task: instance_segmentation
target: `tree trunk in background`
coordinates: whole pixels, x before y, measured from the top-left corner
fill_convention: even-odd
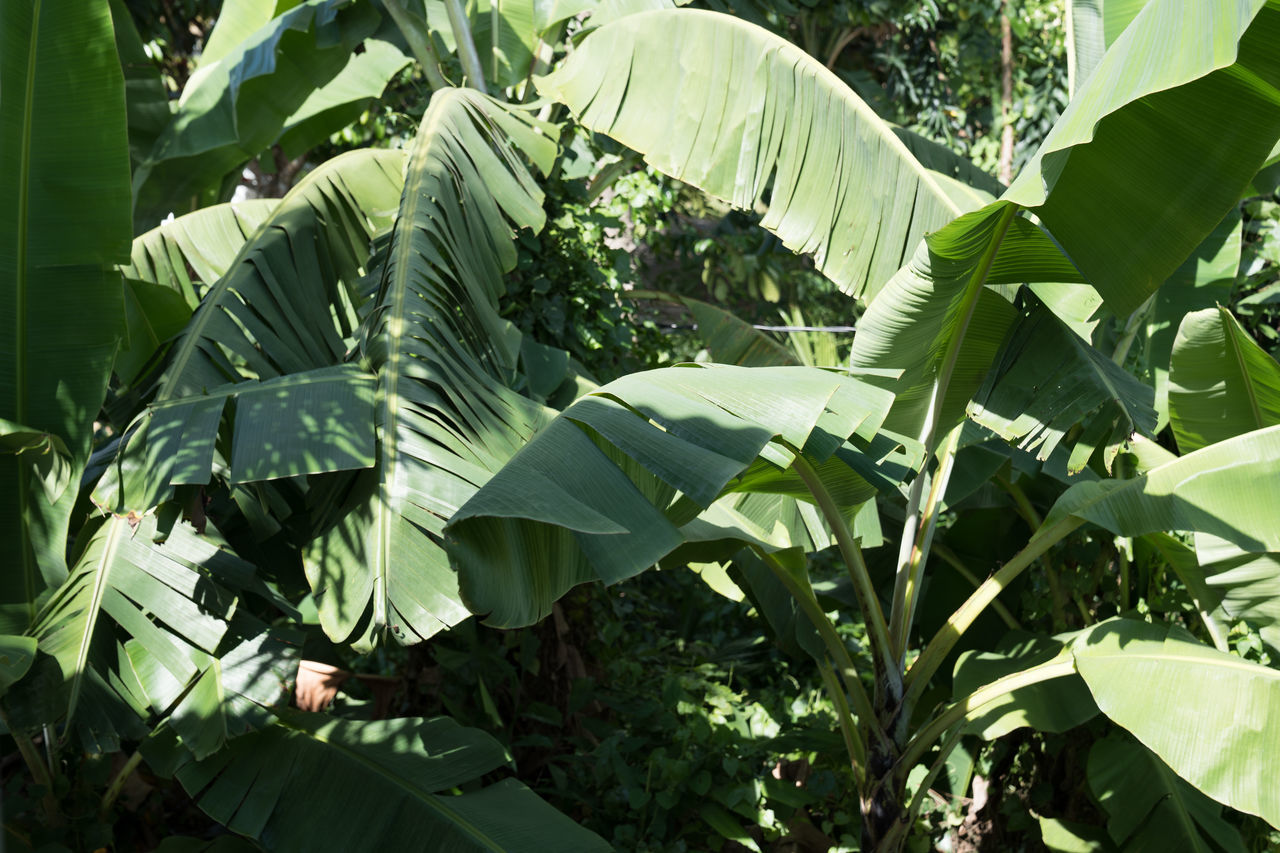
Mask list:
[[[1007,186],[1012,180],[1014,133],[1012,118],[1012,73],[1013,69],[1012,38],[1008,8],[1008,0],[1003,0],[1001,7],[1000,27],[1001,35],[1001,56],[1002,90],[1001,104],[1002,132],[1001,145],[998,168],[998,179]]]

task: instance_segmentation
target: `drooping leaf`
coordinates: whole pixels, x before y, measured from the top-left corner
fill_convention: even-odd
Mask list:
[[[256,199],[211,206],[164,223],[134,239],[129,264],[121,268],[123,275],[129,279],[165,286],[180,293],[193,311],[207,290],[224,275],[238,256],[244,245],[258,230],[280,203],[279,199]]]
[[[239,738],[206,760],[181,766],[176,776],[202,809],[233,831],[258,839],[268,850],[288,853],[327,849],[426,849],[466,851],[607,851],[610,845],[555,810],[517,780],[509,779],[463,794],[448,793],[507,763],[507,753],[492,737],[478,730],[462,728],[448,718],[351,721],[295,712],[282,715],[279,724]]]
[[[356,641],[362,649],[389,633],[402,642],[416,642],[468,616],[458,597],[457,582],[439,540],[446,519],[534,433],[546,416],[540,406],[512,391],[519,347],[495,307],[506,288],[501,276],[515,265],[514,229],[542,225],[541,191],[520,159],[522,153],[546,171],[554,156],[553,128],[471,90],[440,90],[434,94],[414,145],[399,214],[375,298],[362,329],[362,354],[379,379],[376,421],[381,431],[376,465],[354,481],[305,556],[307,573],[318,600],[322,625],[334,640]]]
[[[125,650],[112,638],[116,628],[137,641],[145,653],[184,687],[200,668],[198,662],[219,649],[237,601],[233,593],[206,574],[252,577],[252,571],[230,554],[184,525],[177,525],[163,543],[157,543],[156,517],[140,520],[111,516],[85,535],[89,538],[69,578],[45,604],[31,630],[41,651],[56,659],[64,681],[58,692],[60,709],[88,749],[118,749],[111,705],[123,705],[139,715],[147,703],[146,694],[125,658]]]
[[[185,333],[178,341],[159,385],[158,401],[202,394],[213,388],[245,378],[266,379],[308,369],[333,366],[345,360],[357,322],[358,285],[369,257],[371,236],[388,226],[403,184],[404,152],[371,149],[347,153],[324,163],[300,182],[278,205],[242,249],[226,273],[208,290]]]
[[[1117,316],[1125,317],[1144,303],[1232,208],[1280,136],[1280,113],[1276,94],[1280,81],[1280,53],[1273,49],[1280,27],[1280,5],[1268,0],[1246,0],[1225,4],[1204,0],[1151,0],[1122,32],[1003,198],[1032,209]]]
[[[1126,849],[1179,850],[1213,853],[1217,851],[1245,851],[1239,832],[1223,818],[1220,806],[1173,773],[1154,753],[1121,733],[1114,732],[1093,745],[1089,752],[1087,771],[1090,788],[1109,817],[1107,824],[1111,838]]]
[[[213,61],[202,63],[188,81],[174,115],[134,177],[136,221],[141,228],[149,228],[169,213],[182,213],[217,200],[224,179],[237,176],[243,164],[276,141],[315,92],[337,78],[350,63],[359,60],[355,50],[376,28],[378,15],[367,0],[306,0],[267,22]],[[324,112],[312,101],[309,114]],[[340,128],[347,117],[344,113],[334,130]]]
[[[1044,521],[1049,525],[1069,515],[1097,524],[1119,535],[1134,536],[1165,530],[1186,530],[1212,534],[1250,552],[1280,551],[1280,529],[1274,522],[1280,515],[1280,425],[1228,439],[1160,465],[1133,479],[1079,483],[1063,493]]]
[[[813,254],[817,267],[849,294],[873,293],[907,260],[918,241],[964,212],[934,173],[922,166],[885,123],[826,68],[790,43],[744,21],[715,13],[676,9],[637,14],[592,32],[562,66],[538,83],[541,92],[566,103],[583,124],[641,152],[652,166],[739,207],[750,209],[771,188],[764,225],[793,250]]]
[[[1030,280],[1071,281],[1078,276],[1045,234],[1029,221],[1013,215],[1002,201],[966,215],[923,240],[913,260],[890,280],[859,321],[850,358],[852,367],[901,371],[901,378],[892,383],[896,405],[886,425],[893,431],[918,436],[948,352],[959,341],[954,367],[941,411],[934,415],[939,424],[955,423],[982,382],[1017,315],[1006,294],[991,286]]]
[[[1169,375],[1169,404],[1170,422],[1180,451],[1185,454],[1221,440],[1280,423],[1280,365],[1260,347],[1226,308],[1216,307],[1188,314],[1183,320],[1174,343]]]
[[[683,544],[681,526],[709,507],[727,488],[789,495],[804,489],[789,468],[796,449],[807,448],[827,480],[845,489],[844,505],[857,506],[876,494],[876,489],[839,458],[845,436],[873,437],[888,408],[891,396],[858,380],[809,368],[686,367],[644,372],[615,381],[580,399],[548,426],[451,518],[448,530],[452,556],[459,569],[467,604],[497,626],[530,624],[549,612],[553,602],[573,585],[597,579],[613,583],[643,571]]]
[[[995,702],[984,707],[981,712],[967,721],[967,730],[991,741],[1023,726],[1042,732],[1061,732],[1086,722],[1099,712],[1082,680],[1075,675],[1051,679],[1014,690]],[[963,652],[957,662],[953,682],[953,694],[957,700],[998,679],[1069,654],[1067,644],[1059,639],[1040,637],[1014,632],[1004,639],[996,652]]]
[[[1082,426],[1069,460],[1068,471],[1073,474],[1083,468],[1098,447],[1103,448],[1103,459],[1107,469],[1122,445],[1135,431],[1154,436],[1156,421],[1152,389],[1084,341],[1046,309],[1039,306],[1021,319],[1011,334],[995,366],[969,406],[968,415],[974,420],[1042,461],[1048,459],[1073,427]]]
[[[148,434],[154,415],[145,415],[124,438],[110,474],[94,488],[94,502],[118,514],[145,514],[168,496],[170,482],[207,482],[212,460],[211,440],[226,397],[239,392],[223,387],[240,381],[265,380],[342,365],[354,343],[360,280],[369,257],[371,236],[385,227],[403,186],[403,152],[366,150],[338,156],[313,171],[288,194],[245,242],[250,221],[238,207],[229,206],[191,215],[138,239],[132,270],[194,294],[199,291],[181,270],[188,264],[201,276],[217,277],[203,295],[198,310],[169,352],[153,405],[167,407],[189,419],[198,415],[194,447],[182,449],[176,443],[187,426],[175,421],[166,426],[177,431],[152,442]],[[182,458],[200,470],[186,479],[171,480],[147,467],[148,454],[170,470]],[[323,420],[322,414],[297,410],[292,418]],[[233,261],[226,258],[234,246],[240,247]]]
[[[1274,824],[1280,823],[1280,793],[1273,784],[1280,758],[1274,746],[1280,736],[1280,672],[1204,646],[1182,629],[1117,618],[1101,623],[1080,635],[1071,646],[1077,669],[1103,713],[1131,733],[1183,779],[1208,796],[1235,809],[1257,815]]]
[[[89,451],[93,420],[101,405],[123,321],[120,280],[113,266],[127,259],[129,234],[129,160],[124,87],[108,3],[85,4],[71,0],[15,0],[0,5],[0,210],[0,314],[7,326],[0,338],[0,419],[60,438],[68,452],[68,482],[77,482]],[[30,625],[37,595],[66,578],[66,542],[76,488],[64,489],[58,502],[49,501],[38,472],[8,453],[0,456],[0,554],[6,567],[0,582],[0,633],[21,633]]]

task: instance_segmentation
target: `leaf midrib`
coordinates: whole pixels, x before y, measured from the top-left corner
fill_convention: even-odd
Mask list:
[[[85,627],[81,634],[68,703],[67,722],[71,720],[77,705],[87,666],[88,655],[105,591],[109,584],[110,573],[119,544],[119,537],[123,526],[128,524],[128,520],[121,517],[113,517],[108,521],[109,529],[106,544],[94,570],[94,579],[89,602],[86,608]]]
[[[29,42],[20,157],[16,259],[15,328],[15,422],[29,425],[27,377],[27,290],[28,286],[27,263],[28,220],[31,146],[38,39],[42,0],[35,0]],[[30,479],[21,469],[21,461],[17,485],[18,509],[18,522],[24,533],[20,549],[24,596],[29,623],[35,619],[36,579],[38,566],[28,529],[31,510]]]
[[[401,342],[405,335],[405,306],[408,288],[408,269],[414,253],[412,237],[417,211],[422,201],[421,188],[430,158],[432,144],[450,98],[437,98],[441,101],[437,110],[429,109],[418,137],[420,141],[411,157],[404,192],[405,201],[397,218],[396,228],[402,238],[396,242],[394,271],[389,278],[389,308],[385,315],[387,360],[380,372],[383,379],[382,412],[382,462],[379,479],[379,499],[376,505],[376,527],[378,539],[373,567],[372,612],[371,630],[375,632],[387,624],[387,597],[390,554],[391,526],[394,520],[391,504],[399,474],[398,455],[398,429],[400,366],[403,356]]]
[[[413,796],[424,805],[440,813],[458,827],[466,832],[495,853],[501,853],[504,848],[480,829],[443,803],[444,797],[435,792],[427,791],[403,776],[394,773],[384,766],[368,758],[345,744],[332,740],[317,730],[287,726],[290,736],[304,736],[328,747],[369,771],[372,775],[382,778]]]
[[[1236,335],[1236,330],[1229,314],[1224,309],[1220,308],[1220,318],[1223,326],[1230,358],[1232,358],[1239,373],[1249,404],[1254,423],[1254,429],[1259,429],[1267,425],[1263,420],[1254,385],[1241,347]]]

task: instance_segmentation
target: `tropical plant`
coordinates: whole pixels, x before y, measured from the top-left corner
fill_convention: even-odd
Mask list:
[[[412,151],[354,151],[315,168],[283,200],[207,207],[162,225],[132,241],[127,93],[106,4],[62,1],[6,4],[0,19],[5,44],[0,88],[27,95],[4,99],[3,180],[11,191],[2,290],[17,331],[4,350],[3,456],[11,564],[3,592],[3,723],[27,766],[40,812],[5,828],[14,846],[96,845],[125,781],[144,759],[155,773],[174,778],[210,816],[271,849],[306,850],[340,831],[370,846],[431,842],[450,849],[600,849],[603,844],[514,780],[490,776],[510,758],[493,738],[443,719],[343,720],[287,708],[309,613],[338,642],[365,647],[391,634],[412,642],[466,617],[436,533],[447,517],[548,415],[529,389],[552,391],[568,380],[566,355],[523,339],[496,311],[518,228],[542,226],[541,194],[524,157],[544,173],[551,167],[558,128],[471,90],[441,89],[434,95]],[[60,804],[77,751],[108,754],[140,740],[86,817]],[[323,16],[332,4],[308,3],[297,14]],[[135,190],[150,166],[144,160],[133,173]],[[363,796],[360,823],[346,809]],[[260,782],[245,801],[244,779]]]
[[[862,808],[864,849],[900,850],[930,787],[967,730],[996,734],[1026,725],[1058,732],[1101,713],[1137,738],[1097,749],[1097,790],[1123,791],[1127,783],[1102,781],[1141,754],[1170,771],[1170,791],[1199,817],[1183,826],[1230,844],[1212,800],[1280,825],[1280,804],[1269,782],[1279,690],[1275,670],[1230,654],[1221,625],[1236,618],[1269,625],[1261,579],[1271,577],[1280,453],[1266,395],[1275,369],[1230,320],[1187,313],[1185,296],[1169,300],[1161,324],[1144,324],[1154,298],[1194,251],[1212,257],[1213,232],[1267,161],[1280,135],[1279,65],[1268,45],[1280,18],[1275,2],[1190,4],[1152,0],[1124,27],[1018,179],[996,201],[921,163],[873,113],[817,62],[759,28],[714,13],[654,10],[596,30],[539,87],[588,126],[642,152],[650,165],[745,209],[767,198],[763,225],[868,306],[859,321],[848,373],[797,368],[677,367],[622,378],[582,397],[547,426],[450,519],[446,532],[467,605],[496,625],[525,625],[544,616],[564,590],[589,580],[616,582],[654,565],[733,558],[761,602],[787,591],[816,634],[809,643],[837,709]],[[973,655],[958,660],[951,703],[944,676],[968,630],[1001,593],[1078,529],[1152,544],[1185,583],[1201,641],[1178,618],[1146,616],[1130,608],[976,670]],[[1034,530],[1025,547],[976,561],[932,544],[958,527],[964,498],[995,473]],[[846,648],[809,580],[804,553],[836,543],[867,639],[865,650]],[[1136,335],[1180,322],[1169,360],[1151,370],[1168,374],[1167,404],[1122,367]],[[926,585],[946,593],[927,568],[939,553],[974,582],[955,602],[924,600]],[[896,518],[903,528],[885,587],[862,550],[880,542],[881,519]],[[1064,480],[1034,502],[1005,473],[1011,464]],[[1225,387],[1231,411],[1220,417],[1213,388],[1214,360],[1235,359]],[[1181,457],[1150,441],[1167,406]],[[932,638],[920,633],[926,606],[944,607]],[[1122,603],[1129,601],[1129,558],[1119,555]],[[1111,835],[1124,843],[1134,826],[1116,823]]]

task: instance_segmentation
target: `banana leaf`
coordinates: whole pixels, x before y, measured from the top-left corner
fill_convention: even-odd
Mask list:
[[[9,325],[0,339],[0,419],[58,440],[66,451],[66,481],[77,483],[89,453],[93,422],[103,400],[118,340],[123,331],[122,287],[114,266],[129,258],[129,160],[124,81],[107,3],[17,0],[0,5],[0,194],[0,233],[7,235],[0,250],[0,314]],[[34,616],[37,596],[67,578],[66,543],[76,488],[62,489],[59,500],[50,501],[35,455],[0,452],[0,547],[6,569],[0,582],[0,633],[22,634]]]

